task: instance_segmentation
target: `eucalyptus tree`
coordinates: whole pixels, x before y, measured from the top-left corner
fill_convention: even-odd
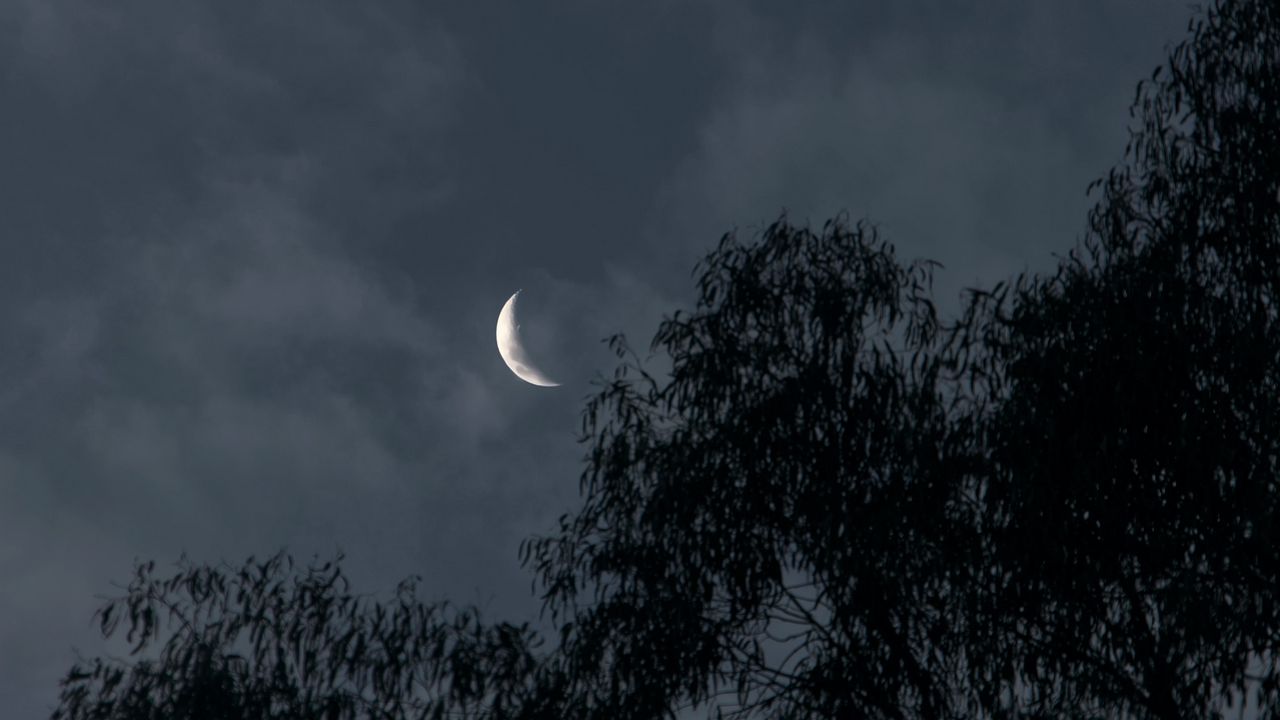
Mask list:
[[[128,658],[107,656],[81,660],[66,674],[55,720],[246,720],[269,719],[324,720],[513,717],[535,677],[537,638],[526,625],[484,624],[474,610],[421,602],[416,596],[416,578],[405,580],[387,601],[352,592],[338,560],[297,566],[288,555],[279,554],[258,562],[251,558],[239,567],[182,562],[170,573],[158,576],[154,562],[139,563],[125,593],[106,602],[95,615],[105,638],[124,636]]]
[[[751,717],[1209,717],[1247,701],[1254,712],[1280,716],[1280,555],[1277,551],[1280,436],[1280,4],[1242,0],[1216,3],[1191,23],[1188,37],[1137,91],[1127,159],[1100,182],[1087,236],[1051,275],[1026,275],[974,295],[956,322],[939,322],[928,297],[928,265],[900,263],[868,225],[829,224],[817,233],[779,221],[752,244],[728,235],[701,268],[698,306],[663,323],[650,347],[672,371],[660,381],[632,357],[586,408],[584,433],[589,450],[581,510],[564,518],[559,532],[524,547],[563,628],[558,667],[575,716],[650,718],[687,704]]]
[[[977,587],[989,633],[980,666],[1007,692],[1003,706],[1078,716],[1205,717],[1242,700],[1269,716],[1280,714],[1280,570],[1276,531],[1280,513],[1280,324],[1280,6],[1273,2],[1221,2],[1191,22],[1190,37],[1137,89],[1127,161],[1098,183],[1101,192],[1085,242],[1049,277],[1023,278],[1014,288],[976,302],[965,333],[985,350],[967,371],[994,402],[982,412],[976,445],[991,456],[982,476],[983,569],[999,580]]]
[[[677,701],[725,703],[735,712],[833,717],[852,709],[885,714],[940,712],[947,707],[955,655],[941,651],[957,618],[948,578],[971,543],[966,527],[953,528],[951,507],[959,497],[945,481],[950,430],[939,390],[940,356],[926,352],[939,330],[928,295],[929,266],[900,264],[872,227],[831,223],[818,233],[778,221],[751,245],[727,235],[702,267],[697,308],[664,321],[653,343],[670,361],[670,379],[660,383],[632,358],[621,337],[613,341],[623,361],[618,373],[588,405],[583,422],[589,451],[580,511],[563,519],[560,534],[530,541],[523,550],[544,581],[547,603],[562,623],[560,664],[578,715],[606,717],[659,717]]]

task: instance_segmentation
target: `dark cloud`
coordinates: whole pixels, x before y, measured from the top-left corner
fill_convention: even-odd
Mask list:
[[[839,210],[875,218],[907,256],[930,255],[948,263],[943,292],[1027,266],[1042,267],[1083,229],[1084,185],[1120,156],[1131,89],[1182,30],[1184,11],[1154,17],[1149,3],[876,5],[812,2],[785,14],[737,3],[561,4],[555,10],[399,1],[371,4],[26,0],[0,8],[0,198],[0,574],[0,695],[10,716],[33,717],[52,703],[73,647],[98,650],[88,616],[136,558],[232,560],[286,546],[303,555],[344,549],[359,586],[376,591],[418,572],[428,593],[482,604],[495,614],[528,617],[538,610],[514,552],[522,537],[549,530],[577,493],[579,410],[591,377],[612,367],[601,337],[626,330],[642,351],[660,316],[691,298],[690,266],[727,229],[771,220],[781,208],[816,222]],[[549,391],[522,384],[506,370],[494,347],[493,324],[500,306],[518,287],[532,354],[564,387]]]
[[[818,223],[842,211],[875,221],[905,256],[936,258],[948,268],[937,277],[940,296],[947,301],[979,279],[1048,266],[1050,251],[1067,249],[1084,230],[1085,187],[1121,156],[1127,107],[1135,85],[1162,57],[1162,45],[1176,38],[1185,19],[1180,12],[1154,16],[1149,3],[1071,4],[989,3],[963,10],[957,3],[823,4],[786,16],[727,10],[717,28],[715,48],[731,69],[714,108],[700,122],[698,147],[663,185],[656,233],[706,235],[726,226],[766,223],[784,208],[797,220]]]

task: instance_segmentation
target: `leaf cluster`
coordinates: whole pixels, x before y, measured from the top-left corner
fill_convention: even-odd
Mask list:
[[[535,661],[536,639],[527,626],[485,625],[475,611],[422,602],[416,598],[416,578],[402,582],[392,600],[383,602],[351,593],[338,561],[297,567],[288,555],[279,554],[262,561],[249,560],[239,567],[196,565],[183,560],[169,577],[156,577],[154,562],[139,563],[125,594],[104,604],[95,616],[105,637],[113,637],[125,622],[130,659],[96,658],[78,664],[67,674],[54,720],[226,718],[422,719],[506,717],[526,689]],[[154,647],[160,651],[154,658],[143,653]]]

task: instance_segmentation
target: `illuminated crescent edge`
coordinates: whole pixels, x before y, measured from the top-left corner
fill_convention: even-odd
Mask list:
[[[531,363],[521,342],[519,331],[520,326],[516,323],[516,300],[521,291],[519,290],[506,301],[499,315],[495,332],[498,350],[505,363],[516,376],[528,383],[542,387],[555,387],[561,384],[551,380]]]

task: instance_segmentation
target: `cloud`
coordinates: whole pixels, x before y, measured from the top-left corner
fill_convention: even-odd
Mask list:
[[[978,29],[970,24],[933,28],[871,11],[828,25],[842,28],[837,39],[829,26],[804,25],[787,34],[753,12],[736,7],[721,9],[717,46],[737,73],[700,124],[698,145],[669,180],[661,197],[655,233],[704,235],[738,226],[751,233],[786,208],[793,221],[819,224],[841,212],[875,222],[903,256],[936,258],[947,267],[936,277],[939,297],[949,306],[962,287],[990,283],[1025,268],[1042,270],[1052,266],[1051,253],[1069,250],[1085,227],[1085,185],[1104,172],[1123,150],[1125,109],[1134,78],[1120,69],[1115,46],[1084,49],[1100,39],[1081,36],[1097,31],[1076,12],[1017,7],[997,12]],[[1153,51],[1138,64],[1142,69],[1159,57],[1157,38],[1143,38]],[[1097,64],[1106,67],[1106,80],[1096,78]],[[1105,133],[1092,123],[1105,116]],[[1099,57],[1082,62],[1074,56],[1094,54]],[[1063,119],[1072,111],[1087,121]],[[1135,39],[1122,38],[1127,52]]]
[[[558,14],[514,4],[503,12],[393,0],[376,4],[153,0],[1,3],[0,158],[0,453],[0,573],[15,592],[0,594],[0,648],[0,693],[11,715],[31,716],[50,702],[74,643],[91,654],[101,647],[88,624],[96,595],[126,576],[133,556],[169,562],[184,548],[199,560],[235,559],[287,545],[302,554],[345,548],[357,588],[379,592],[411,572],[426,576],[425,592],[485,604],[493,615],[520,618],[537,613],[514,549],[572,507],[583,448],[573,443],[589,378],[615,365],[600,337],[624,330],[642,356],[661,316],[693,300],[689,269],[725,229],[772,219],[781,206],[818,221],[841,207],[880,221],[906,254],[944,255],[961,281],[1057,251],[1076,229],[1083,185],[1124,142],[1120,119],[1134,79],[1149,71],[1152,24],[1138,3],[1119,3],[1133,15],[1102,28],[1083,11],[1027,10],[1013,2],[979,18],[944,6],[799,6],[773,18],[765,5],[703,4],[692,15],[579,8]],[[567,385],[548,392],[512,378],[494,349],[493,324],[503,299],[521,286],[533,356]],[[1125,60],[1106,48],[1136,27],[1151,35],[1125,39]]]
[[[56,679],[71,663],[70,645],[96,651],[89,618],[98,596],[127,575],[132,556],[172,562],[184,548],[199,560],[234,559],[287,546],[305,554],[346,547],[361,560],[367,590],[385,589],[420,566],[421,549],[470,521],[474,503],[419,513],[430,490],[449,479],[423,460],[444,448],[457,448],[443,465],[463,468],[480,442],[499,427],[440,321],[447,315],[421,303],[403,283],[368,258],[405,213],[448,201],[449,173],[429,158],[451,119],[463,62],[445,34],[385,8],[312,3],[304,15],[273,4],[127,2],[108,9],[72,0],[9,7],[20,42],[0,86],[14,102],[0,135],[0,152],[15,160],[0,171],[0,186],[14,209],[4,220],[0,259],[0,573],[17,592],[0,597],[0,645],[4,648],[0,696],[15,716],[34,715],[56,698]],[[381,178],[408,165],[417,169],[388,186]]]

